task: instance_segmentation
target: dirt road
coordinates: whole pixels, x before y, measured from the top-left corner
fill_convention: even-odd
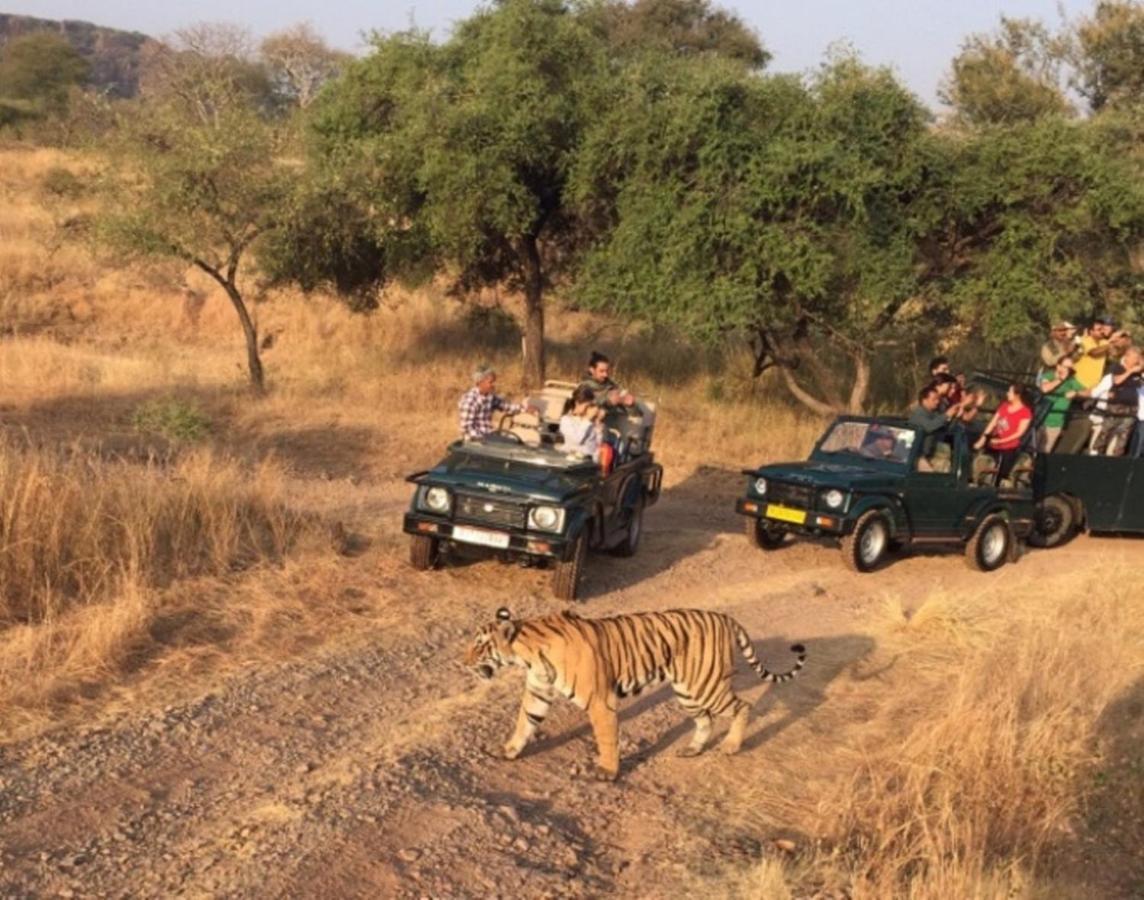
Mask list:
[[[999,575],[977,575],[957,554],[905,557],[875,576],[853,577],[831,550],[798,544],[765,556],[748,548],[731,508],[740,477],[722,471],[701,471],[672,486],[646,519],[644,542],[636,560],[592,557],[583,614],[692,605],[731,612],[748,628],[764,661],[783,669],[791,641],[805,641],[810,652],[803,678],[766,690],[741,666],[738,685],[757,710],[740,756],[676,757],[690,727],[667,691],[627,702],[622,723],[623,772],[618,784],[599,784],[584,776],[594,752],[586,720],[569,705],[555,706],[540,741],[515,763],[491,757],[511,728],[521,684],[518,674],[481,684],[458,664],[468,635],[503,603],[522,616],[558,608],[546,593],[546,574],[487,562],[418,575],[405,568],[396,534],[405,486],[391,483],[347,500],[348,524],[374,542],[365,554],[345,560],[347,588],[369,598],[377,612],[355,636],[271,668],[250,668],[203,692],[189,686],[183,701],[129,712],[4,748],[0,766],[0,892],[5,896],[341,896],[352,897],[595,896],[611,890],[638,897],[680,896],[699,879],[744,870],[777,850],[778,838],[805,849],[800,812],[838,782],[839,762],[829,751],[860,725],[862,709],[879,695],[883,666],[872,623],[889,596],[908,602],[939,585],[949,592],[992,592],[1002,580],[1035,583],[1054,567],[1095,565],[1139,553],[1139,543],[1084,538],[1056,551],[1031,554]]]

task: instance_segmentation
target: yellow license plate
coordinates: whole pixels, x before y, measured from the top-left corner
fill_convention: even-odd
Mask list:
[[[768,504],[765,513],[766,517],[777,520],[801,525],[805,523],[807,515],[806,511],[773,504]]]

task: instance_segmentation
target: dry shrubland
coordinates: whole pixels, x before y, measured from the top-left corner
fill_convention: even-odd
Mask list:
[[[330,422],[352,421],[369,448],[389,448],[362,466],[389,479],[419,460],[417,451],[453,435],[455,401],[474,363],[489,359],[500,366],[502,389],[513,395],[520,376],[518,335],[493,297],[476,313],[432,288],[390,299],[371,317],[356,316],[328,297],[274,293],[255,305],[260,331],[274,340],[264,354],[272,392],[255,404],[241,395],[241,338],[224,298],[184,272],[106,268],[83,243],[52,244],[53,219],[27,187],[54,166],[88,164],[44,151],[6,151],[0,167],[0,308],[15,334],[0,344],[8,437],[0,442],[0,721],[43,723],[57,702],[137,670],[157,642],[157,626],[179,608],[205,628],[203,643],[227,644],[211,635],[297,626],[307,614],[286,591],[255,587],[242,573],[325,565],[330,548],[303,540],[314,524],[292,507],[298,487],[285,460],[277,465],[229,434],[258,435],[275,427],[312,428],[332,453],[340,439]],[[886,666],[868,704],[846,721],[835,748],[843,773],[801,823],[819,848],[786,866],[775,861],[717,885],[724,896],[786,897],[811,884],[863,897],[942,898],[1059,895],[1064,887],[1043,875],[1045,864],[1081,827],[1105,710],[1143,671],[1144,608],[1132,590],[1140,571],[1066,574],[1044,595],[1007,589],[1003,576],[972,597],[935,590],[908,608],[894,598],[873,628]],[[662,405],[657,441],[673,481],[703,465],[735,470],[745,463],[805,453],[822,422],[768,396],[770,385],[741,376],[745,360],[716,359],[663,335],[568,310],[553,318],[550,374],[575,378],[590,346],[614,351],[621,379]],[[220,421],[218,434],[199,447],[133,463],[102,451],[98,442],[107,429],[131,430],[131,412],[155,397],[196,396]],[[31,442],[29,422],[42,426],[40,440]]]

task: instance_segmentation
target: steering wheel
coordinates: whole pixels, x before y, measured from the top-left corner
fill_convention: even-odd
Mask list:
[[[497,431],[492,434],[499,439],[508,439],[517,444],[524,444],[523,438],[510,430],[513,426],[514,415],[507,413],[501,416]]]

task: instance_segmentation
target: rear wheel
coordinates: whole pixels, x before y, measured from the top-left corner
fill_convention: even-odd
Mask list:
[[[413,568],[419,571],[431,569],[436,564],[439,553],[439,544],[437,539],[423,535],[410,535],[410,562]]]
[[[748,517],[745,521],[745,530],[749,544],[757,549],[770,550],[776,549],[782,545],[785,540],[787,534],[786,530],[769,522]]]
[[[998,569],[1009,560],[1013,537],[1008,522],[1000,515],[990,515],[981,521],[966,546],[966,558],[969,565],[979,571],[988,572]]]
[[[642,494],[632,507],[627,528],[627,533],[623,541],[613,550],[617,556],[626,557],[634,556],[637,551],[642,533],[642,520],[645,504]]]
[[[570,559],[556,562],[553,580],[553,592],[557,599],[570,602],[576,600],[587,552],[587,527],[577,537]]]
[[[872,510],[863,514],[856,523],[853,531],[842,539],[841,547],[844,561],[848,567],[857,572],[864,573],[872,571],[883,561],[890,547],[891,541],[891,531],[889,523],[884,513],[878,510]]]
[[[1056,495],[1045,498],[1037,511],[1034,529],[1028,539],[1033,546],[1045,548],[1056,546],[1068,540],[1076,526],[1076,518],[1073,506],[1067,499]]]

